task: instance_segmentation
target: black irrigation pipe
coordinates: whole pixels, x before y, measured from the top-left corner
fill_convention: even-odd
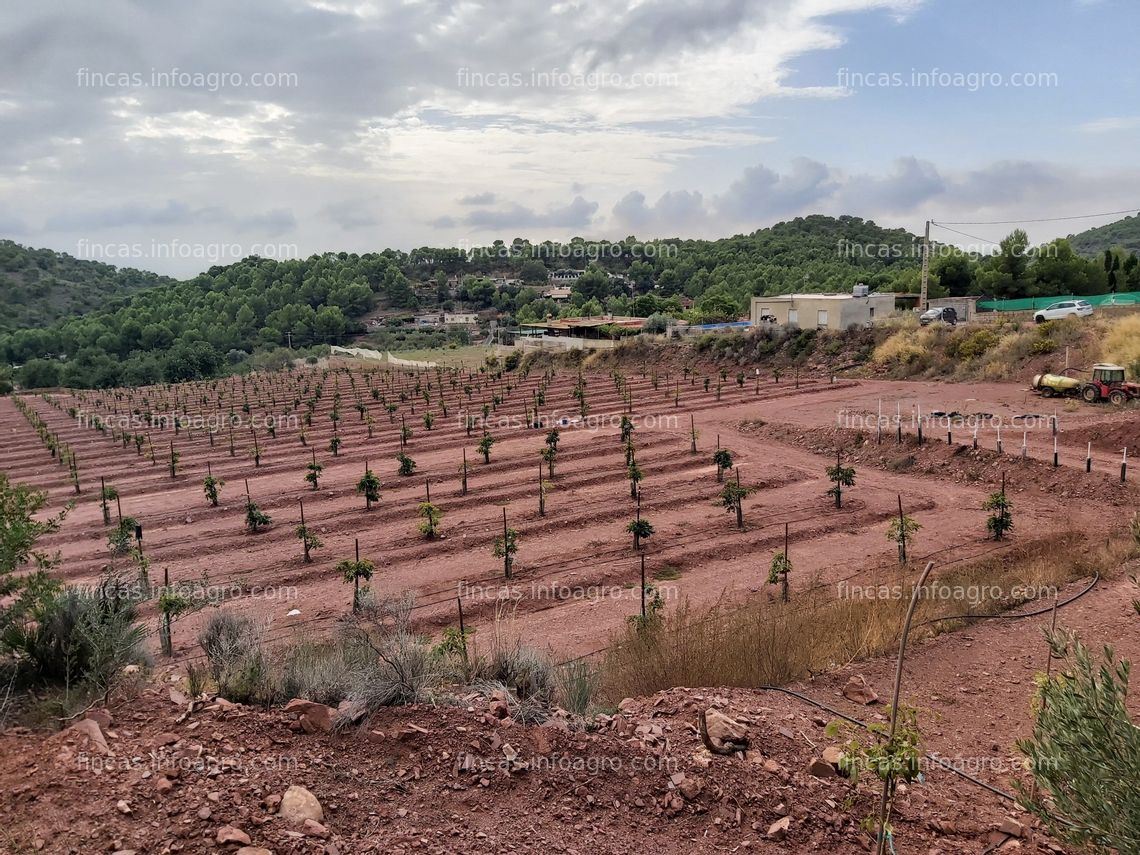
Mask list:
[[[1094,571],[1093,579],[1083,590],[1062,602],[1029,612],[1017,613],[999,613],[990,615],[978,614],[967,614],[951,615],[933,618],[916,625],[923,626],[947,620],[979,620],[996,619],[1015,620],[1037,616],[1051,612],[1055,608],[1059,608],[1069,605],[1093,590],[1100,580],[1100,571]]]

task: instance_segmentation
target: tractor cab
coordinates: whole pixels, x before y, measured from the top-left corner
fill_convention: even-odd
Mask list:
[[[1104,386],[1114,386],[1123,384],[1125,381],[1125,369],[1119,365],[1109,364],[1097,364],[1093,366],[1092,377],[1093,381]]]
[[[1125,368],[1114,364],[1094,364],[1091,381],[1081,387],[1081,398],[1088,403],[1095,403],[1106,400],[1117,406],[1140,397],[1140,384],[1125,382]]]

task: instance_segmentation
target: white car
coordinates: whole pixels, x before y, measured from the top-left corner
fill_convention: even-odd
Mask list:
[[[1049,320],[1054,320],[1071,316],[1082,317],[1093,315],[1093,307],[1089,302],[1082,300],[1071,300],[1054,303],[1039,311],[1035,312],[1034,319],[1037,324]]]

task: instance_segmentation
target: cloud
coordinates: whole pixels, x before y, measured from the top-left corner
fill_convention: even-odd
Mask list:
[[[617,224],[632,230],[669,231],[674,234],[680,234],[687,228],[706,221],[709,215],[702,194],[698,191],[667,191],[651,206],[646,206],[646,196],[639,191],[630,191],[613,206],[613,214]]]
[[[716,209],[725,218],[736,222],[761,221],[776,216],[783,216],[812,207],[835,192],[841,186],[830,168],[825,164],[806,158],[797,158],[792,161],[790,172],[780,174],[762,165],[748,168],[715,202]]]
[[[1078,130],[1084,133],[1093,134],[1103,134],[1140,129],[1140,116],[1117,116],[1088,121],[1078,126]]]
[[[540,212],[515,203],[504,209],[484,209],[471,212],[462,219],[465,224],[477,229],[561,228],[574,229],[589,227],[598,208],[598,203],[588,201],[577,195],[569,204],[552,207]]]
[[[493,192],[488,191],[484,192],[471,194],[461,197],[457,202],[462,205],[487,205],[494,204],[497,199],[497,195]]]
[[[378,220],[365,203],[359,200],[345,200],[325,205],[317,211],[319,215],[329,220],[346,231],[350,231],[377,225]]]

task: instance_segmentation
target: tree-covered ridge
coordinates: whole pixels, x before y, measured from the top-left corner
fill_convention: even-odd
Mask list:
[[[273,350],[343,343],[365,329],[363,319],[376,309],[390,310],[384,347],[404,336],[399,313],[409,319],[414,310],[482,312],[506,327],[554,316],[611,314],[650,317],[653,330],[665,326],[664,314],[697,323],[747,317],[752,296],[800,291],[844,292],[860,282],[880,291],[916,292],[919,288],[922,240],[903,229],[886,229],[856,217],[814,216],[793,219],[750,234],[715,240],[660,239],[646,244],[632,237],[616,242],[530,243],[520,238],[472,250],[424,247],[409,252],[329,253],[285,262],[252,257],[224,267],[213,267],[193,279],[144,290],[44,328],[23,328],[0,336],[0,361],[25,365],[17,379],[27,386],[106,386],[182,380],[215,375],[226,367],[282,355]],[[1136,255],[1113,250],[1091,259],[1080,256],[1065,238],[1032,248],[1024,231],[1014,230],[992,255],[968,254],[940,243],[932,246],[930,296],[975,294],[1000,298],[1140,290],[1140,266]],[[551,271],[575,270],[568,300],[545,296]]]
[[[80,259],[50,250],[28,248],[8,240],[0,240],[0,332],[26,328],[45,327],[64,317],[87,312],[121,299],[141,289],[174,283],[174,280],[153,273]]]
[[[1106,225],[1090,229],[1069,237],[1070,242],[1077,253],[1088,258],[1092,258],[1103,255],[1105,250],[1121,249],[1127,254],[1140,254],[1140,213]]]
[[[388,253],[357,255],[343,253],[315,256],[302,260],[275,261],[251,257],[227,267],[215,267],[190,280],[139,292],[124,303],[64,320],[47,329],[23,329],[0,339],[0,347],[10,362],[30,362],[36,385],[100,386],[182,380],[215,375],[226,361],[239,362],[255,349],[286,345],[303,348],[317,343],[340,341],[354,327],[351,321],[369,311],[380,297],[395,305],[404,305],[416,299],[396,262]],[[65,363],[46,359],[67,356]]]

